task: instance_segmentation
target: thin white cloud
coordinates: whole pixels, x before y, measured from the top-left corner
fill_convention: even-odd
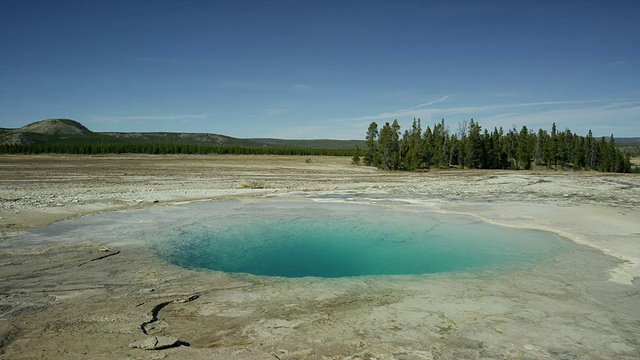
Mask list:
[[[241,80],[228,80],[220,83],[219,85],[226,88],[256,91],[297,91],[308,90],[312,88],[310,85],[302,83],[288,83],[266,82],[253,81]]]
[[[413,107],[401,110],[397,110],[400,112],[403,112],[412,110],[428,106],[445,101],[447,99],[455,95],[456,94],[450,94],[435,100],[429,101],[425,103],[414,106]]]
[[[174,57],[150,56],[141,56],[134,58],[141,62],[149,64],[153,64],[176,65],[183,66],[198,65],[202,65],[207,63],[203,60],[183,59]]]
[[[424,124],[444,118],[454,122],[448,121],[448,125],[454,127],[459,120],[473,118],[490,131],[495,127],[507,130],[515,126],[519,128],[525,125],[531,130],[536,131],[540,128],[550,131],[552,123],[556,123],[559,129],[569,128],[574,133],[585,135],[590,128],[595,136],[607,136],[613,133],[616,137],[637,136],[640,132],[640,100],[634,101],[627,99],[612,99],[610,100],[583,100],[530,102],[513,104],[494,104],[488,105],[431,109],[421,109],[417,112],[408,112],[401,114],[397,112],[392,112],[341,120],[343,125],[341,134],[327,134],[331,138],[363,138],[366,129],[370,121],[399,119],[403,128],[411,123],[402,123],[415,117],[420,117]]]
[[[548,101],[513,103],[500,103],[472,106],[467,106],[444,108],[427,108],[398,112],[390,112],[339,120],[344,124],[359,124],[364,130],[370,121],[390,121],[397,118],[403,127],[411,125],[402,123],[413,118],[421,118],[424,124],[438,121],[443,118],[449,120],[450,125],[460,121],[474,118],[484,127],[490,130],[494,127],[508,129],[525,125],[531,130],[536,131],[540,128],[550,130],[551,124],[555,122],[560,129],[569,128],[573,133],[586,134],[590,128],[595,135],[608,135],[613,133],[617,136],[637,136],[640,132],[640,100],[620,99],[597,99],[593,100],[578,100]]]
[[[137,57],[138,60],[143,62],[158,63],[174,63],[178,62],[178,60],[174,58],[166,57],[154,57],[140,56],[142,57]]]
[[[280,115],[286,113],[290,111],[290,109],[286,108],[270,108],[265,110],[266,114],[270,116]]]
[[[520,115],[520,113],[514,112],[509,112],[511,113],[507,113],[497,114],[492,117],[494,118],[512,118],[516,117]]]
[[[629,63],[629,61],[625,60],[620,60],[622,61],[618,61],[607,63],[606,66],[614,66],[623,65]]]
[[[621,99],[609,100],[598,99],[600,100],[576,100],[554,101],[524,102],[526,103],[503,103],[482,105],[445,108],[429,108],[419,109],[413,108],[397,111],[357,117],[345,119],[341,119],[338,121],[359,121],[368,120],[393,119],[407,117],[419,117],[427,120],[433,117],[439,118],[460,115],[467,115],[471,117],[479,116],[487,112],[529,107],[558,106],[580,105],[593,104],[605,104],[609,105],[616,102],[622,101]]]
[[[90,119],[94,121],[109,121],[113,122],[128,121],[174,121],[197,120],[207,118],[207,114],[168,114],[166,115],[143,115],[135,116],[137,115],[121,116],[91,116]]]
[[[615,100],[598,99],[593,100],[579,100],[557,101],[545,101],[525,103],[511,104],[513,105],[506,104],[503,106],[511,106],[515,107],[528,106],[533,106],[556,105],[571,105],[580,104],[601,103]]]
[[[293,88],[297,90],[307,90],[311,88],[311,86],[306,84],[298,83],[296,83],[292,85]]]
[[[512,97],[517,95],[517,93],[513,92],[499,92],[501,93],[497,93],[493,94],[494,97],[499,98]]]
[[[563,109],[552,109],[536,112],[522,113],[511,119],[512,123],[514,119],[523,122],[519,125],[526,125],[535,128],[554,122],[562,128],[567,127],[571,129],[591,128],[596,127],[601,128],[610,127],[627,122],[630,126],[632,121],[640,122],[640,102],[630,102],[623,105],[615,106],[611,104],[604,104],[597,106]],[[483,121],[494,122],[499,122],[504,118],[493,115],[483,117]],[[619,136],[624,136],[624,134],[619,134]]]

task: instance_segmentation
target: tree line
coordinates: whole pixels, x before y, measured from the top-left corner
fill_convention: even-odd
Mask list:
[[[587,136],[580,136],[567,129],[559,131],[554,123],[550,132],[540,129],[536,132],[530,130],[524,125],[519,131],[515,126],[506,132],[501,128],[495,128],[491,131],[484,129],[474,119],[460,123],[457,132],[453,133],[445,125],[444,120],[422,131],[420,119],[414,120],[411,128],[402,132],[397,120],[391,123],[387,122],[380,129],[375,121],[370,124],[366,134],[366,147],[363,160],[364,164],[388,170],[410,170],[453,167],[476,169],[531,169],[534,165],[565,169],[588,169],[606,172],[631,172],[631,164],[629,156],[616,148],[614,136],[594,138],[590,129]]]
[[[291,147],[275,147],[221,146],[186,144],[167,144],[147,143],[125,144],[106,144],[84,143],[77,144],[63,143],[40,143],[36,144],[0,144],[0,154],[39,154],[50,153],[96,155],[103,154],[123,154],[127,153],[144,154],[226,154],[249,155],[297,155],[310,156],[314,155],[335,156],[352,156],[353,150],[349,149],[326,149]]]

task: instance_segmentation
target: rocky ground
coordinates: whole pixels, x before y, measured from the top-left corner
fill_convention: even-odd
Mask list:
[[[473,171],[388,172],[350,164],[349,158],[246,156],[140,156],[0,156],[0,358],[13,359],[157,358],[228,359],[352,359],[557,358],[634,359],[640,357],[640,187],[639,176],[541,170],[537,172]],[[27,242],[13,236],[31,232],[55,221],[103,212],[166,208],[185,202],[239,199],[265,201],[276,197],[315,201],[349,201],[393,207],[406,204],[431,211],[464,213],[501,225],[553,231],[585,246],[534,269],[491,277],[419,276],[398,278],[302,279],[263,278],[183,269],[164,262],[140,244],[80,239],[52,243],[45,239]]]

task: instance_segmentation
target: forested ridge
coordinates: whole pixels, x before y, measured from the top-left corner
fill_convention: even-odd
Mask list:
[[[90,155],[134,153],[147,154],[250,154],[350,156],[358,144],[363,144],[363,140],[298,140],[276,139],[244,139],[209,133],[179,133],[161,132],[127,133],[113,132],[103,133],[93,132],[75,120],[67,119],[48,119],[29,124],[17,129],[0,129],[0,154],[38,154],[45,153],[86,154]]]
[[[444,120],[422,131],[420,119],[414,120],[411,128],[402,132],[396,119],[392,123],[386,122],[380,129],[376,122],[371,123],[366,134],[366,147],[363,160],[364,164],[388,170],[411,170],[454,167],[474,169],[530,169],[534,166],[565,169],[583,169],[607,172],[631,172],[631,164],[629,156],[616,148],[614,136],[594,138],[591,129],[585,137],[573,133],[568,129],[558,130],[554,122],[550,132],[540,128],[536,133],[523,126],[519,131],[515,126],[505,132],[501,127],[489,131],[473,120],[459,124],[457,133],[450,132]]]
[[[333,149],[272,146],[255,147],[239,145],[220,145],[222,146],[191,144],[164,144],[142,143],[105,144],[95,143],[41,143],[37,144],[6,144],[0,145],[0,154],[38,154],[49,153],[95,155],[106,154],[123,154],[127,153],[144,154],[225,154],[248,155],[299,155],[350,156],[354,153],[352,149]]]
[[[240,139],[216,134],[166,133],[93,133],[77,121],[66,119],[49,119],[30,124],[18,129],[0,129],[0,154],[33,154],[50,153],[87,154],[91,155],[132,153],[153,154],[250,154],[352,156],[355,163],[364,157],[364,164],[390,170],[413,170],[451,167],[477,169],[530,169],[537,165],[557,169],[582,169],[609,172],[628,172],[632,171],[629,153],[638,155],[639,143],[633,138],[628,138],[626,143],[617,144],[613,136],[595,138],[590,130],[586,137],[575,134],[568,129],[558,130],[554,122],[550,131],[539,129],[536,133],[524,126],[520,129],[514,127],[506,131],[496,128],[491,131],[484,129],[472,119],[459,124],[456,132],[450,131],[443,120],[422,131],[420,119],[414,120],[410,129],[402,132],[397,120],[380,127],[374,121],[368,128],[365,140],[294,140],[272,139]]]

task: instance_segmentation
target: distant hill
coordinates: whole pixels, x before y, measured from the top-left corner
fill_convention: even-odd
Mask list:
[[[162,132],[93,132],[79,122],[71,119],[48,119],[29,124],[17,129],[0,128],[0,145],[72,144],[89,144],[112,145],[135,144],[178,145],[190,145],[265,148],[337,149],[344,150],[359,148],[365,149],[365,140],[333,140],[329,139],[297,140],[266,138],[238,138],[212,133],[184,133]],[[617,147],[634,154],[640,152],[640,137],[615,137]]]
[[[133,143],[146,143],[169,144],[185,144],[206,145],[229,146],[259,146],[261,145],[248,140],[231,137],[217,134],[207,133],[183,133],[161,132],[105,132],[100,134],[106,138],[110,138],[110,142],[124,143],[122,142]]]
[[[17,129],[0,129],[0,144],[36,144],[67,136],[89,136],[92,132],[78,122],[70,119],[48,119],[29,124]]]
[[[92,132],[78,121],[67,119],[48,119],[29,124],[17,129],[0,128],[0,145],[66,144],[98,144],[102,145],[135,144],[182,145],[228,146],[251,147],[291,147],[313,149],[355,149],[357,145],[362,149],[366,143],[362,140],[293,140],[260,138],[250,139],[245,139],[210,133],[183,133],[161,132]]]
[[[80,137],[91,136],[92,132],[77,121],[66,119],[48,119],[29,124],[17,129],[0,129],[0,145],[8,144],[13,145],[30,145],[50,142],[56,142],[62,139],[71,137],[76,138]]]
[[[615,137],[616,144],[617,143],[635,143],[640,144],[640,137],[625,137],[621,138]]]
[[[292,147],[326,149],[354,149],[358,147],[363,150],[366,143],[362,140],[330,140],[332,139],[302,140],[276,139],[271,138],[250,138],[249,140],[265,145]]]
[[[92,132],[78,122],[70,119],[48,119],[29,124],[16,130],[16,132],[25,133],[33,133],[51,135],[84,135]]]

